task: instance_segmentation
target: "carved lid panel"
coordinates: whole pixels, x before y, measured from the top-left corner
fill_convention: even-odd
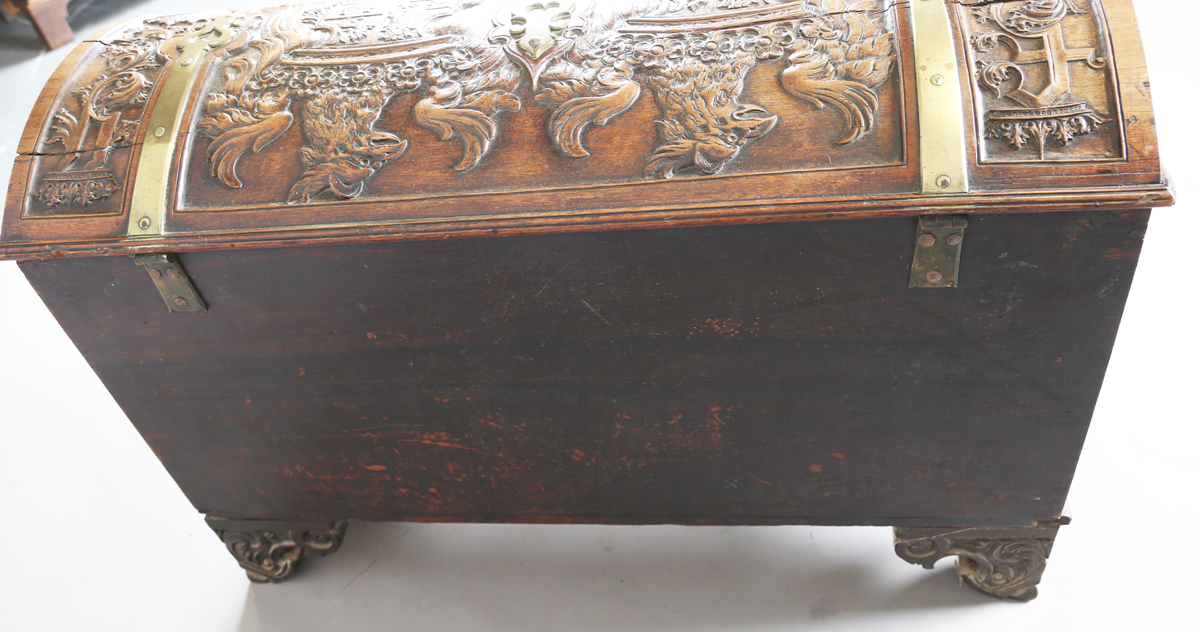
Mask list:
[[[1148,115],[1132,135],[1130,111],[1149,113],[1148,96],[1130,104],[1118,78],[1122,63],[1140,64],[1140,44],[1109,31],[1105,5],[1132,14],[1125,0],[1031,0],[945,4],[957,37],[968,134],[960,142],[969,159],[971,192],[937,199],[920,193],[918,134],[938,132],[922,124],[917,105],[911,17],[906,4],[874,0],[483,0],[410,0],[403,2],[338,1],[254,11],[229,11],[133,21],[75,52],[51,82],[27,129],[5,213],[3,242],[30,242],[23,255],[130,248],[129,239],[168,241],[179,246],[277,238],[441,234],[767,220],[819,215],[929,212],[1028,203],[1029,209],[1069,208],[1106,195],[1106,203],[1166,204]]]

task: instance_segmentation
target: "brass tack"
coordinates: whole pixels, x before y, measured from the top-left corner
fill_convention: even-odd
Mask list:
[[[945,175],[941,175],[936,179],[936,183],[939,188],[944,189],[949,188],[952,182],[951,178]]]
[[[156,138],[161,138],[166,132],[165,127],[160,126],[155,129],[153,133]]]
[[[947,243],[952,246],[959,245],[962,241],[962,235],[958,234],[950,234],[946,239]]]
[[[943,275],[938,271],[934,270],[927,273],[926,277],[929,283],[938,283],[942,281]]]
[[[188,303],[184,298],[176,296],[173,301],[177,306],[182,308],[187,307]]]
[[[936,242],[936,238],[931,234],[927,233],[922,235],[918,239],[918,244],[924,247],[929,247],[933,246]]]
[[[161,278],[162,274],[158,269],[152,268],[148,268],[148,273],[153,279],[157,279]]]
[[[943,76],[939,74],[935,74],[930,79],[932,84],[936,86],[940,86],[944,84],[945,80]]]
[[[166,276],[172,279],[177,279],[181,276],[178,270],[174,268],[169,268],[166,272]]]

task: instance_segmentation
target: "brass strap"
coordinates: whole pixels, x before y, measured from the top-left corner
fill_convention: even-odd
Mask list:
[[[962,89],[949,12],[945,0],[912,0],[911,9],[917,78],[918,116],[922,193],[929,194],[965,193],[969,191],[966,168],[966,143]]]
[[[181,127],[193,86],[203,67],[203,56],[229,43],[243,20],[241,16],[227,15],[215,18],[200,26],[177,43],[178,54],[163,70],[160,89],[144,124],[146,129],[135,176],[127,234],[131,237],[156,237],[163,235],[166,212],[169,204],[167,198],[170,180],[174,167],[173,160]]]

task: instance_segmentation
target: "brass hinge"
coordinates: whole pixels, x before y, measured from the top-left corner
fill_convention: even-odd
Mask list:
[[[207,310],[207,305],[197,291],[175,255],[168,254],[151,254],[135,255],[134,260],[137,265],[144,267],[160,293],[170,312],[199,312]]]
[[[959,280],[959,266],[966,227],[968,223],[967,216],[962,215],[919,216],[916,237],[916,243],[909,284],[910,288],[930,288],[957,287]]]

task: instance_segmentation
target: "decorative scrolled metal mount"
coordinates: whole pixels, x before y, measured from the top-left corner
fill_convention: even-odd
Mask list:
[[[1041,579],[1057,533],[1058,526],[1020,528],[965,528],[959,529],[895,528],[895,548],[897,555],[906,561],[931,569],[938,560],[950,556],[958,556],[956,568],[962,582],[983,593],[1002,599],[1029,601],[1037,597],[1037,585]]]
[[[347,526],[346,522],[302,523],[261,520],[231,520],[209,517],[207,522],[246,572],[249,579],[256,583],[274,583],[284,580],[293,574],[301,558],[305,555],[325,556],[334,553],[340,548]]]

